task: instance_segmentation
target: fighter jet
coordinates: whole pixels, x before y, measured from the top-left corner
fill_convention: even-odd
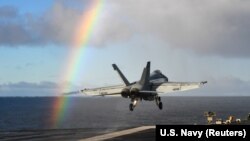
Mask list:
[[[124,98],[128,98],[131,100],[131,104],[129,106],[129,111],[133,111],[139,101],[145,100],[146,101],[155,101],[159,109],[162,110],[163,106],[161,99],[159,95],[171,92],[189,90],[199,88],[206,83],[207,83],[207,81],[197,82],[169,82],[167,77],[160,72],[162,71],[157,70],[153,71],[150,75],[150,61],[149,63],[148,61],[146,66],[143,70],[142,75],[139,81],[132,82],[132,83],[127,80],[127,79],[120,70],[116,64],[112,64],[114,70],[117,71],[124,84],[120,85],[104,87],[87,89],[83,89],[78,92],[82,93],[86,95],[97,96],[115,96],[113,95],[121,96]],[[71,94],[73,93],[69,93],[67,94]]]

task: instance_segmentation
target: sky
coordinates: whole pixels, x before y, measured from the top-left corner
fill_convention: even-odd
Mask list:
[[[207,80],[208,84],[198,90],[180,93],[180,95],[217,96],[250,96],[250,19],[250,1],[244,0],[235,1],[221,0],[182,0],[178,1],[174,0],[136,0],[128,0],[124,1],[116,0],[96,0],[101,6],[98,13],[94,16],[95,20],[91,25],[91,29],[85,44],[80,47],[84,50],[79,54],[78,64],[74,67],[70,67],[71,52],[75,50],[74,43],[77,34],[81,29],[80,25],[88,24],[81,21],[93,4],[93,0],[80,0],[76,1],[64,0],[45,0],[41,1],[25,0],[21,1],[11,0],[0,0],[0,96],[54,96],[59,95],[58,90],[72,91],[84,88],[107,86],[115,84],[122,84],[117,74],[113,71],[111,64],[116,63],[130,81],[138,80],[147,61],[151,61],[151,70],[159,69],[172,81],[202,81]],[[66,77],[65,70],[73,72],[71,77]]]

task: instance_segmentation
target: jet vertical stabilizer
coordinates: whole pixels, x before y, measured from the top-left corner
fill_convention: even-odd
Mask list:
[[[139,82],[142,86],[146,86],[149,82],[150,72],[150,62],[147,62],[147,66],[144,68],[141,78]]]
[[[116,64],[112,64],[112,65],[114,69],[115,70],[116,70],[123,81],[126,86],[130,85],[130,83],[129,82],[120,70],[117,66]]]

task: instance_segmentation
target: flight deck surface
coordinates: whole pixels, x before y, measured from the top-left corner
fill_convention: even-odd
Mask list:
[[[124,140],[137,141],[142,140],[147,141],[151,140],[149,141],[155,140],[155,126],[140,126],[142,127],[138,127],[127,129],[122,129],[115,131],[103,131],[100,129],[62,129],[40,130],[26,130],[20,131],[4,132],[0,132],[0,140],[3,141],[17,140],[20,141],[24,140],[27,141],[44,141],[42,140],[50,141],[54,141],[58,140],[63,141],[99,141],[104,140],[111,141],[115,140],[120,141]]]

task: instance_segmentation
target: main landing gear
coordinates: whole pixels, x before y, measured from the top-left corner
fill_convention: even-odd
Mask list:
[[[163,103],[161,101],[161,97],[157,96],[155,96],[155,100],[156,104],[161,111],[163,108]],[[136,99],[131,99],[131,104],[129,106],[129,110],[132,111],[133,111],[137,104],[138,100],[141,100],[138,98]]]
[[[163,105],[161,101],[161,97],[157,96],[155,98],[156,104],[161,111],[163,109]]]
[[[132,112],[137,104],[137,100],[131,100],[132,103],[129,105],[130,112],[131,110]]]

